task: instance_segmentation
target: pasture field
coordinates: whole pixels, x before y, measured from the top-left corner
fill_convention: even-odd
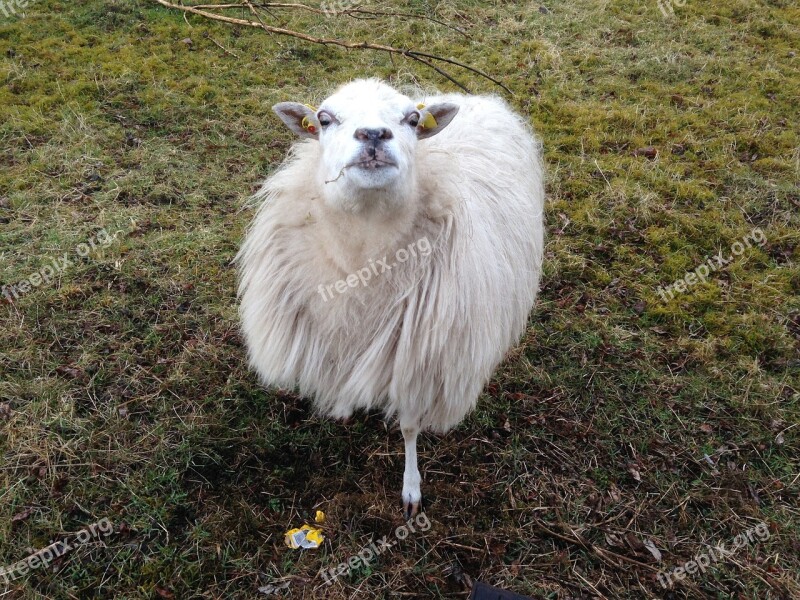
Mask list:
[[[488,384],[474,413],[450,435],[422,435],[419,451],[430,527],[397,540],[394,531],[401,525],[402,435],[377,414],[359,414],[346,424],[319,419],[292,390],[264,390],[248,367],[238,330],[233,259],[252,213],[244,201],[283,158],[293,138],[269,109],[277,101],[319,102],[340,83],[362,75],[456,92],[455,85],[421,64],[375,52],[338,49],[182,14],[147,0],[6,0],[0,4],[0,286],[0,514],[0,566],[7,569],[58,540],[72,540],[71,550],[27,572],[0,576],[0,599],[468,598],[471,582],[479,580],[538,599],[674,599],[787,600],[800,598],[800,66],[800,5],[790,0],[543,0],[531,3],[464,1],[367,5],[388,12],[428,15],[458,28],[394,13],[367,20],[276,6],[268,14],[271,23],[320,35],[410,47],[469,63],[504,81],[513,96],[477,76],[447,67],[474,92],[503,94],[543,139],[547,173],[547,247],[541,295],[526,334]],[[283,533],[313,519],[316,509],[326,512],[325,543],[317,550],[290,550]],[[398,543],[327,585],[319,571],[334,568],[384,536]],[[98,522],[111,527],[76,542],[78,532]]]

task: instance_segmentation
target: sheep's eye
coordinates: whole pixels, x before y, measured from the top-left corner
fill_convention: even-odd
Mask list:
[[[415,112],[412,113],[406,117],[406,122],[412,127],[416,128],[419,122],[420,118],[420,117],[419,113]]]
[[[320,112],[318,116],[318,120],[322,128],[329,126],[333,122],[333,118],[326,112]]]

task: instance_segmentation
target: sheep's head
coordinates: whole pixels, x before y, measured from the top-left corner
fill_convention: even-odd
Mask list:
[[[356,80],[344,86],[322,103],[318,109],[297,102],[282,102],[272,108],[285,124],[299,136],[319,140],[321,159],[317,176],[322,184],[327,201],[342,208],[355,209],[377,198],[399,203],[413,190],[415,181],[414,162],[417,141],[437,134],[448,125],[458,111],[458,106],[451,103],[443,103],[426,106],[416,105],[411,99],[378,80]]]

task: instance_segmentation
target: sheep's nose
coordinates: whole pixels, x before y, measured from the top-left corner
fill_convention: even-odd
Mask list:
[[[393,138],[393,135],[390,129],[386,128],[358,128],[354,134],[354,138],[360,141],[364,142],[368,141],[372,142],[376,142],[380,140],[388,140]]]

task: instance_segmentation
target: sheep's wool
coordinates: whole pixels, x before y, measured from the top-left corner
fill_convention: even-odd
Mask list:
[[[474,406],[481,391],[508,349],[522,336],[537,293],[543,252],[543,177],[540,145],[522,119],[497,97],[452,94],[410,99],[377,80],[359,80],[342,87],[328,100],[344,99],[356,116],[359,108],[450,102],[461,107],[451,123],[435,136],[402,145],[404,185],[391,192],[358,193],[349,204],[347,170],[334,180],[322,167],[325,137],[296,142],[286,160],[255,195],[260,205],[238,256],[242,328],[252,366],[267,385],[294,388],[313,399],[318,411],[334,417],[348,417],[355,409],[379,409],[406,422],[416,421],[424,429],[444,431],[456,425]],[[353,283],[367,267],[371,273],[369,281]]]

